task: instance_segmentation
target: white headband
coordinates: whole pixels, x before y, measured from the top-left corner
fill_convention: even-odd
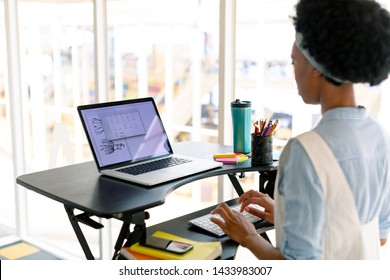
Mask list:
[[[305,57],[311,65],[321,73],[331,79],[339,83],[343,83],[346,82],[339,78],[335,77],[326,70],[323,65],[316,61],[314,57],[310,55],[309,51],[305,48],[303,46],[303,37],[301,33],[297,32],[296,33],[295,44]]]

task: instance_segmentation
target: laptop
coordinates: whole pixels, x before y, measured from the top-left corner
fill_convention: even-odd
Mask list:
[[[222,164],[211,159],[204,159],[175,154],[170,143],[154,100],[152,97],[141,98],[87,105],[82,105],[77,107],[92,153],[100,173],[109,176],[148,186],[152,186],[194,174],[220,167]]]

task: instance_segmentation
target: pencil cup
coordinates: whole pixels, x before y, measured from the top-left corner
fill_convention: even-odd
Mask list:
[[[253,164],[264,165],[269,164],[273,162],[273,136],[262,136],[256,135],[252,133],[251,136],[251,160]]]

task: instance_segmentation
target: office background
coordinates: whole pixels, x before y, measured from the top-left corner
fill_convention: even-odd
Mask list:
[[[253,119],[280,117],[282,126],[276,134],[275,149],[281,150],[290,137],[309,129],[319,120],[320,114],[318,106],[305,105],[297,94],[291,66],[290,52],[294,37],[294,30],[290,19],[296,0],[54,0],[0,0],[0,158],[1,173],[0,194],[0,246],[22,239],[64,258],[83,258],[83,253],[76,239],[62,205],[17,186],[14,181],[18,175],[90,160],[92,157],[75,108],[81,104],[147,96],[152,96],[156,99],[168,133],[173,142],[196,141],[231,144],[230,102],[236,98],[252,101]],[[234,196],[231,186],[221,178],[212,178],[191,184],[176,191],[168,197],[166,204],[151,210],[149,225],[205,207]],[[379,87],[371,88],[361,85],[358,91],[358,101],[390,131],[389,117],[390,87],[388,80]],[[102,220],[105,228],[100,231],[83,228],[96,256],[105,259],[111,256],[113,239],[120,226],[114,221]],[[244,186],[249,189],[257,183],[258,177],[249,175],[243,179]],[[390,6],[390,0],[382,0],[383,5]]]

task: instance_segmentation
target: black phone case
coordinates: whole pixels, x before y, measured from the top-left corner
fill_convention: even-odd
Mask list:
[[[161,238],[156,237],[152,236],[148,236],[145,242],[140,242],[141,245],[147,247],[158,249],[173,253],[179,254],[183,254],[192,249],[192,246],[190,247],[186,250],[181,252],[179,251],[171,250],[167,248],[172,241],[172,240]]]
[[[171,242],[171,240],[159,238],[153,236],[149,236],[144,243],[141,243],[141,245],[165,250],[167,247]]]

